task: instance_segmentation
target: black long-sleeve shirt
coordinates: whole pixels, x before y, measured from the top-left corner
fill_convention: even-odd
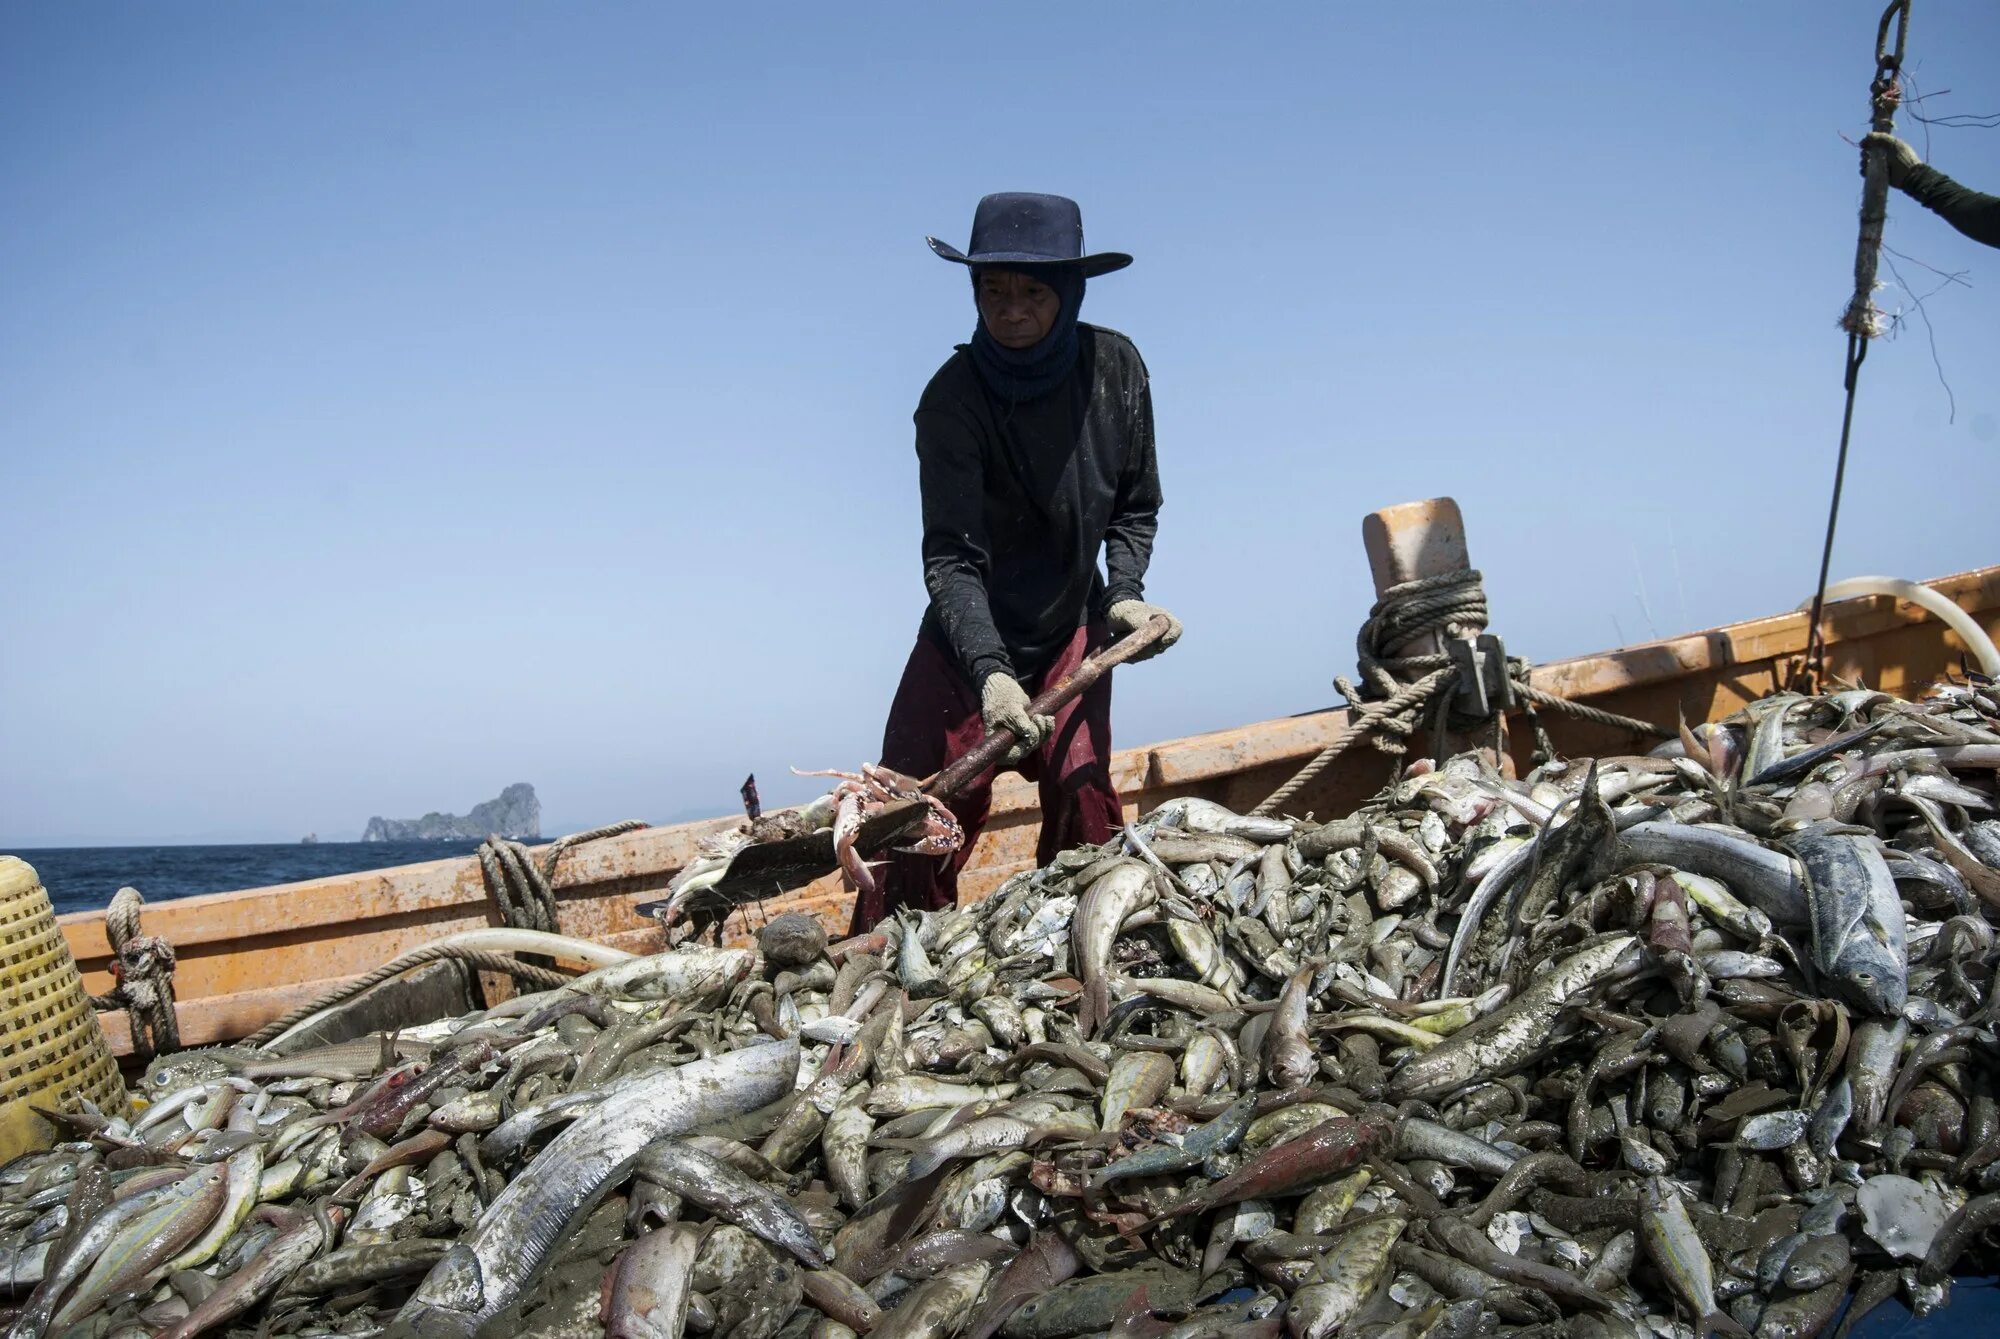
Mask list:
[[[1968,237],[1991,246],[2000,247],[2000,197],[1971,190],[1960,185],[1943,173],[1927,165],[1919,164],[1907,173],[1901,189]]]
[[[930,599],[924,629],[948,645],[975,686],[995,670],[1024,678],[1040,671],[1083,623],[1121,599],[1141,598],[1161,505],[1148,374],[1135,346],[1121,333],[1079,322],[1080,355],[1067,380],[1046,395],[1011,406],[990,393],[963,346],[933,375],[915,414],[923,521],[923,567]],[[1097,569],[1102,549],[1106,576]]]

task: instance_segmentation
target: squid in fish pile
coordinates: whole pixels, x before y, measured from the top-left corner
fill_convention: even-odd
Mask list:
[[[137,1117],[68,1117],[73,1141],[0,1170],[0,1273],[13,1291],[12,1336],[342,1335],[1051,1339],[1075,1337],[1815,1334],[1841,1310],[1900,1297],[1922,1312],[1946,1303],[1953,1272],[2000,1264],[2000,959],[1992,924],[2000,901],[2000,696],[1981,680],[1906,703],[1871,691],[1772,697],[1647,756],[1567,761],[1506,781],[1472,755],[1413,767],[1355,815],[1328,824],[1240,816],[1196,798],[1168,802],[1103,847],[1072,850],[972,907],[900,918],[836,945],[806,916],[779,917],[752,950],[683,947],[396,1037],[184,1053],[155,1062]]]

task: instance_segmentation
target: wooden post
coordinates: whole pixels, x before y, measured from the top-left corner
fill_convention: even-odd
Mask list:
[[[1391,506],[1368,514],[1363,521],[1363,539],[1378,600],[1387,589],[1405,582],[1471,570],[1462,515],[1454,498],[1442,497]],[[1389,651],[1395,656],[1437,655],[1443,648],[1439,636],[1429,632]],[[1449,732],[1444,740],[1447,754],[1491,746],[1491,735],[1482,730],[1477,738]],[[1513,775],[1511,762],[1503,746],[1497,761],[1506,775]]]
[[[1457,503],[1449,496],[1391,506],[1369,514],[1363,520],[1363,539],[1378,600],[1388,588],[1410,581],[1470,570],[1463,520]],[[1436,634],[1427,634],[1401,647],[1389,648],[1394,655],[1436,654],[1442,647]]]

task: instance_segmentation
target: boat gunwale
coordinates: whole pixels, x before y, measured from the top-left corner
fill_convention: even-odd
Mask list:
[[[184,963],[254,952],[249,942],[276,947],[335,942],[328,927],[368,924],[363,936],[435,925],[438,934],[486,921],[489,910],[478,859],[459,857],[147,904],[146,930],[171,942]],[[1537,665],[1530,682],[1547,692],[1586,702],[1741,666],[1772,678],[1770,683],[1738,686],[1745,697],[1773,688],[1783,663],[1806,648],[1807,614],[1787,612]],[[1303,762],[1337,738],[1349,719],[1345,708],[1324,708],[1114,752],[1112,776],[1123,795],[1180,791]],[[625,833],[569,849],[551,879],[563,908],[590,909],[589,937],[643,949],[652,926],[617,903],[620,892],[657,892],[705,838],[735,826],[740,818],[727,816]],[[1888,596],[1864,596],[1826,606],[1829,647],[1870,639],[1927,620],[1927,615]],[[1987,623],[2000,607],[2000,564],[1935,578],[1926,583]],[[102,910],[65,913],[58,920],[72,951],[91,977],[101,976],[110,955]],[[239,1013],[256,1013],[258,999],[296,996],[312,987],[348,978],[343,972],[312,983],[293,980],[183,997],[182,1005],[241,997]],[[1027,822],[1038,806],[1036,786],[1008,773],[995,784],[991,824]],[[839,896],[824,888],[800,898],[800,907],[830,916]],[[105,1015],[108,1030],[123,1038],[122,1016]],[[1943,647],[1957,646],[1956,636],[1935,624]]]

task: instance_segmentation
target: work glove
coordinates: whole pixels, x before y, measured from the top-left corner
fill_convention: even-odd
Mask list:
[[[1016,736],[1016,742],[1005,756],[1004,762],[1009,765],[1019,762],[1039,748],[1053,728],[1053,717],[1030,713],[1030,696],[1018,681],[1007,673],[993,672],[985,678],[980,688],[982,720],[988,731],[1009,730]]]
[[[1155,617],[1164,616],[1169,622],[1168,631],[1153,645],[1134,657],[1130,663],[1137,663],[1157,655],[1174,645],[1182,635],[1183,628],[1181,622],[1161,607],[1134,599],[1126,599],[1112,604],[1106,613],[1106,620],[1114,636],[1121,638],[1144,627]]]
[[[1862,171],[1865,176],[1868,147],[1878,145],[1884,149],[1887,167],[1886,178],[1891,186],[1902,188],[1913,169],[1922,165],[1922,161],[1912,146],[1892,134],[1884,132],[1872,132],[1863,138]]]

